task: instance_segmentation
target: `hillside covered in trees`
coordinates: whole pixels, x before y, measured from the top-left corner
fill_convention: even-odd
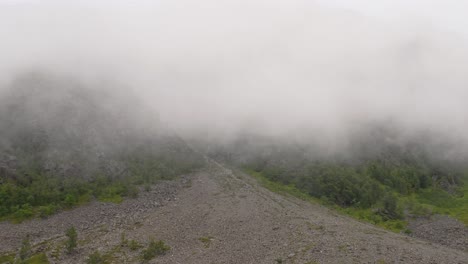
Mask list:
[[[162,179],[169,179],[181,174],[188,173],[204,165],[201,156],[196,154],[178,137],[162,125],[157,118],[137,100],[128,95],[119,94],[117,89],[113,90],[108,87],[90,87],[66,78],[30,72],[19,77],[2,91],[0,106],[0,219],[20,220],[37,215],[45,217],[59,210],[73,207],[96,198],[103,201],[120,202],[122,197],[138,195],[139,186],[152,184]]]
[[[466,165],[461,157],[455,158],[447,153],[448,149],[454,149],[450,144],[437,142],[435,135],[428,133],[415,134],[404,138],[395,128],[383,125],[369,125],[367,128],[355,133],[340,151],[324,151],[318,145],[301,143],[255,135],[246,135],[226,144],[221,144],[208,148],[207,152],[213,157],[242,168],[259,179],[283,185],[291,192],[305,194],[322,202],[354,216],[395,230],[402,230],[405,225],[404,219],[414,216],[428,216],[434,213],[449,214],[468,224],[468,201]]]

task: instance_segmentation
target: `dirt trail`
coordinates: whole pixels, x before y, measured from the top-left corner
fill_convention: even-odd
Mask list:
[[[119,247],[121,233],[125,233],[127,239],[134,239],[143,243],[151,237],[164,240],[172,248],[167,254],[154,259],[149,263],[241,263],[377,263],[468,263],[468,251],[457,250],[392,233],[338,214],[318,205],[273,193],[263,188],[252,178],[244,174],[232,171],[213,161],[209,161],[209,168],[205,171],[193,175],[190,187],[179,189],[171,200],[164,204],[140,213],[138,217],[113,226],[104,223],[81,232],[80,248],[71,257],[64,254],[56,259],[55,263],[83,263],[86,257],[95,250],[112,253],[112,260],[116,263],[139,263],[138,253]],[[60,242],[60,237],[48,242],[54,245]],[[10,228],[21,228],[21,224]]]

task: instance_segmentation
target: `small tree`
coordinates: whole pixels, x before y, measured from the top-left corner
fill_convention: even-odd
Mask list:
[[[67,251],[69,254],[73,252],[77,245],[77,234],[76,230],[73,226],[66,230],[66,235],[68,238],[67,242],[66,243],[66,247]]]
[[[19,253],[19,257],[21,261],[25,260],[31,256],[31,246],[29,236],[27,236],[27,237],[23,239],[21,248],[20,249]]]
[[[384,209],[380,210],[380,214],[384,217],[388,219],[400,219],[402,218],[402,214],[397,204],[397,198],[392,194],[389,194],[385,195],[382,202],[383,202],[383,208]]]

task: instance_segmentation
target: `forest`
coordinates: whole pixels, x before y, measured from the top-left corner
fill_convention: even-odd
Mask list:
[[[386,128],[382,128],[377,132],[370,133],[371,137],[355,137],[349,147],[351,154],[339,153],[325,156],[315,152],[313,147],[256,137],[245,137],[241,140],[244,144],[234,143],[211,148],[211,156],[240,167],[245,171],[277,190],[285,191],[304,198],[303,194],[318,202],[363,220],[397,231],[404,230],[407,217],[426,217],[436,213],[451,215],[468,225],[468,187],[468,171],[463,161],[454,159],[442,159],[439,152],[431,152],[431,144],[419,144],[417,137],[408,139],[404,144],[384,140],[391,134]]]

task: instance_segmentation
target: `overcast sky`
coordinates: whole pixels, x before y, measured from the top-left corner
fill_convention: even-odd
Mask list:
[[[451,30],[468,35],[468,16],[466,15],[468,11],[468,1],[460,0],[364,0],[314,0],[318,3],[325,6],[347,9],[355,11],[365,15],[371,16],[388,21],[405,19],[417,21],[424,23],[429,23],[446,30]],[[150,2],[154,5],[164,1],[159,0],[149,1],[109,0],[82,0],[78,1],[64,1],[68,4],[93,6],[118,5],[135,5],[136,2],[149,4]],[[61,2],[54,0],[0,0],[0,4],[13,5],[44,4],[48,3]]]
[[[6,81],[21,70],[36,69],[75,76],[84,80],[103,79],[128,85],[161,114],[161,118],[177,129],[189,131],[233,131],[248,129],[270,132],[308,131],[320,129],[334,132],[343,130],[351,123],[392,119],[415,126],[442,130],[453,135],[464,135],[468,124],[468,80],[467,17],[466,1],[445,0],[410,1],[396,0],[326,0],[315,2],[304,0],[236,0],[94,1],[0,0],[0,81]]]
[[[406,20],[421,24],[430,24],[443,30],[454,31],[468,36],[468,1],[460,0],[318,0],[318,2],[324,5],[352,10],[366,15],[386,20],[390,23],[395,20]]]

